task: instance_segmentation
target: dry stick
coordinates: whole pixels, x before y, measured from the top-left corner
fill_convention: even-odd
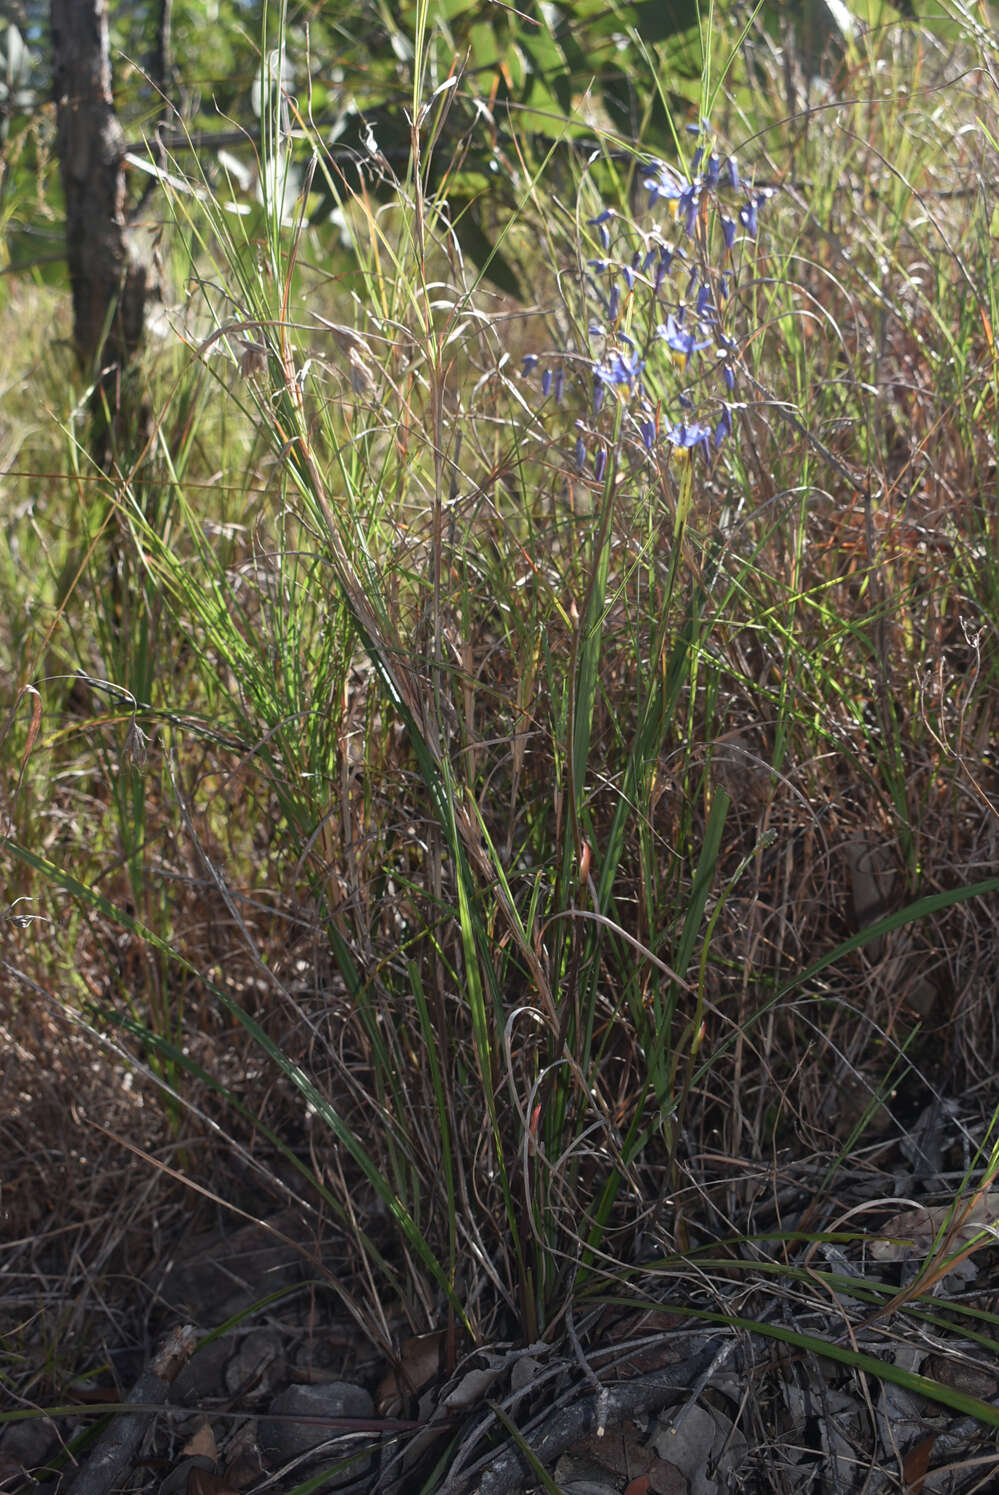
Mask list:
[[[609,1390],[599,1379],[586,1357],[576,1331],[571,1303],[566,1305],[565,1322],[571,1345],[578,1361],[588,1381],[594,1389],[597,1398],[595,1409],[597,1437],[603,1437],[606,1429],[607,1413]]]
[[[168,1402],[170,1385],[193,1353],[196,1343],[196,1332],[192,1325],[184,1325],[172,1330],[151,1362],[138,1378],[126,1400],[129,1406],[141,1405],[143,1409],[116,1415],[99,1438],[90,1456],[67,1487],[66,1495],[103,1495],[119,1484],[130,1468],[143,1435],[149,1425],[149,1405],[162,1406]]]
[[[735,1348],[736,1340],[726,1339],[718,1345],[713,1356],[708,1362],[690,1389],[689,1395],[678,1413],[671,1421],[668,1429],[671,1434],[676,1434],[698,1400],[703,1391],[717,1372],[730,1357]]]
[[[632,1418],[658,1410],[681,1388],[696,1384],[704,1371],[713,1364],[723,1342],[716,1337],[700,1352],[679,1363],[628,1382],[604,1386],[601,1411],[606,1427],[616,1426]],[[598,1396],[593,1394],[580,1399],[549,1419],[543,1431],[530,1444],[533,1453],[541,1464],[550,1465],[596,1430]],[[508,1445],[489,1460],[488,1466],[478,1477],[471,1471],[453,1484],[445,1482],[445,1495],[520,1495],[528,1482],[537,1477],[517,1446]]]

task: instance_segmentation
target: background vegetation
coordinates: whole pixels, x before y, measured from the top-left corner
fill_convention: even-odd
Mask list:
[[[42,1407],[102,1358],[108,1319],[134,1335],[135,1281],[219,1200],[256,1218],[291,1198],[304,1212],[317,1283],[388,1361],[407,1334],[446,1330],[449,1347],[561,1337],[576,1313],[661,1307],[829,1348],[813,1307],[871,1224],[848,1210],[931,1178],[953,1201],[921,1277],[902,1290],[868,1261],[850,1294],[907,1333],[956,1248],[950,1226],[986,1200],[996,1166],[996,389],[996,56],[986,8],[949,0],[929,16],[870,4],[844,32],[784,6],[434,7],[272,12],[177,4],[169,112],[145,80],[151,20],[137,9],[115,16],[116,89],[137,183],[133,235],[164,269],[139,374],[143,415],[102,472],[87,451],[86,388],[72,357],[49,111],[11,106],[2,187],[2,546],[4,1207],[12,1250],[8,1384]],[[655,330],[683,307],[710,346],[687,354]],[[649,190],[661,162],[699,193],[693,209]],[[770,1323],[770,1281],[798,1296],[794,1329]],[[739,184],[707,182],[711,152],[738,161]],[[33,88],[30,57],[7,70],[10,97]],[[647,361],[633,378],[607,376],[613,351]],[[647,255],[680,249],[664,289]],[[978,1343],[995,1351],[984,1306]]]

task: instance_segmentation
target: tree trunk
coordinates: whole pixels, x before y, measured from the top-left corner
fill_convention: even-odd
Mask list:
[[[106,0],[51,0],[54,92],[57,109],[57,148],[66,209],[66,244],[74,314],[74,339],[81,370],[91,380],[108,419],[113,422],[121,400],[121,376],[141,343],[147,293],[147,268],[130,250],[125,208],[124,136],[113,107]]]
[[[105,529],[101,505],[117,510],[118,482],[127,478],[131,493],[155,500],[156,487],[137,481],[147,464],[152,418],[133,360],[142,342],[147,300],[159,290],[157,273],[136,248],[127,215],[123,132],[114,110],[106,0],[51,0],[54,92],[57,112],[56,144],[65,203],[66,248],[73,307],[73,337],[80,370],[90,386],[88,448],[95,470],[105,475],[108,484],[89,489],[95,533]],[[110,638],[119,640],[104,667],[109,674],[129,672],[128,640],[137,629],[131,553],[116,512],[111,513],[101,556],[92,558]],[[71,586],[79,568],[71,556],[66,586]]]

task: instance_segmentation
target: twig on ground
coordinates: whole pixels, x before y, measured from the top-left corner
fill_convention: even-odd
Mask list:
[[[731,1355],[735,1347],[735,1339],[728,1339],[716,1346],[714,1355],[704,1367],[691,1388],[689,1396],[670,1425],[670,1431],[676,1434],[712,1378]]]
[[[144,1433],[149,1426],[148,1405],[164,1405],[168,1401],[169,1387],[193,1353],[196,1341],[195,1329],[189,1324],[172,1330],[150,1364],[138,1378],[127,1398],[128,1405],[143,1406],[143,1411],[117,1414],[99,1438],[90,1456],[67,1487],[67,1495],[103,1495],[119,1484],[132,1463]]]
[[[596,1433],[598,1437],[603,1437],[606,1427],[609,1389],[600,1381],[586,1357],[576,1332],[571,1304],[566,1307],[565,1322],[571,1345],[578,1361],[588,1381],[594,1389],[596,1396]]]
[[[628,1382],[603,1387],[606,1397],[601,1408],[605,1427],[616,1426],[630,1418],[658,1410],[681,1388],[694,1384],[715,1361],[723,1342],[715,1338],[701,1351],[676,1364]],[[533,1453],[541,1463],[550,1466],[565,1452],[579,1443],[596,1430],[598,1395],[588,1394],[559,1412],[554,1412],[536,1438],[530,1438]],[[518,1495],[534,1475],[517,1447],[509,1445],[489,1458],[487,1467],[479,1472],[469,1471],[454,1483],[446,1482],[441,1495]]]

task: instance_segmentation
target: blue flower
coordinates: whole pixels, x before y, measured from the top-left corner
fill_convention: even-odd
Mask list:
[[[700,192],[698,183],[690,183],[681,195],[677,207],[678,214],[682,211],[685,230],[688,235],[693,234],[700,208]]]
[[[673,243],[665,242],[666,229],[651,222],[645,228],[607,207],[585,220],[598,233],[589,240],[598,257],[587,261],[579,287],[583,346],[556,348],[550,355],[524,357],[524,375],[540,368],[539,383],[549,414],[565,403],[573,413],[555,416],[571,462],[590,480],[602,481],[617,459],[616,440],[626,440],[635,459],[646,459],[665,440],[681,451],[702,448],[707,456],[733,434],[739,345],[726,328],[737,278],[736,243],[757,238],[760,210],[774,191],[743,182],[734,156],[722,155],[708,124],[695,125],[689,165],[648,160],[639,168],[651,209],[663,202],[676,224]],[[573,425],[581,383],[566,362],[588,352],[592,409]],[[689,375],[690,360],[707,349],[712,367],[700,366],[717,381],[715,398]],[[656,370],[654,399],[643,383],[646,362]],[[668,280],[677,261],[686,273],[681,279]]]
[[[616,215],[614,209],[605,209],[603,212],[587,220],[589,225],[598,227],[601,242],[604,249],[609,251],[610,245],[610,232],[607,225],[613,220]]]
[[[650,194],[650,208],[661,199],[677,205],[685,190],[689,190],[692,184],[680,181],[667,165],[660,163],[655,167],[655,174],[645,180],[643,185]]]
[[[716,448],[720,446],[722,442],[732,432],[732,417],[729,407],[725,406],[715,428],[713,440]]]
[[[645,364],[645,360],[640,360],[633,354],[627,355],[615,347],[594,369],[595,378],[600,384],[615,386],[619,385],[634,386]]]
[[[750,238],[755,238],[758,231],[758,206],[757,199],[753,198],[740,211],[740,219]]]
[[[660,261],[655,274],[653,285],[654,292],[658,294],[666,277],[669,272],[675,252],[671,246],[663,245],[658,252]]]
[[[682,422],[673,426],[666,435],[672,445],[686,449],[690,449],[702,443],[706,448],[713,434],[710,428],[696,421],[688,424]]]
[[[695,332],[690,328],[682,326],[679,320],[671,313],[664,324],[660,324],[656,329],[655,336],[666,344],[682,369],[692,354],[710,346],[711,338],[698,339]]]
[[[752,196],[746,205],[740,211],[740,218],[750,237],[755,239],[758,229],[758,210],[773,194],[773,189],[763,189]]]

